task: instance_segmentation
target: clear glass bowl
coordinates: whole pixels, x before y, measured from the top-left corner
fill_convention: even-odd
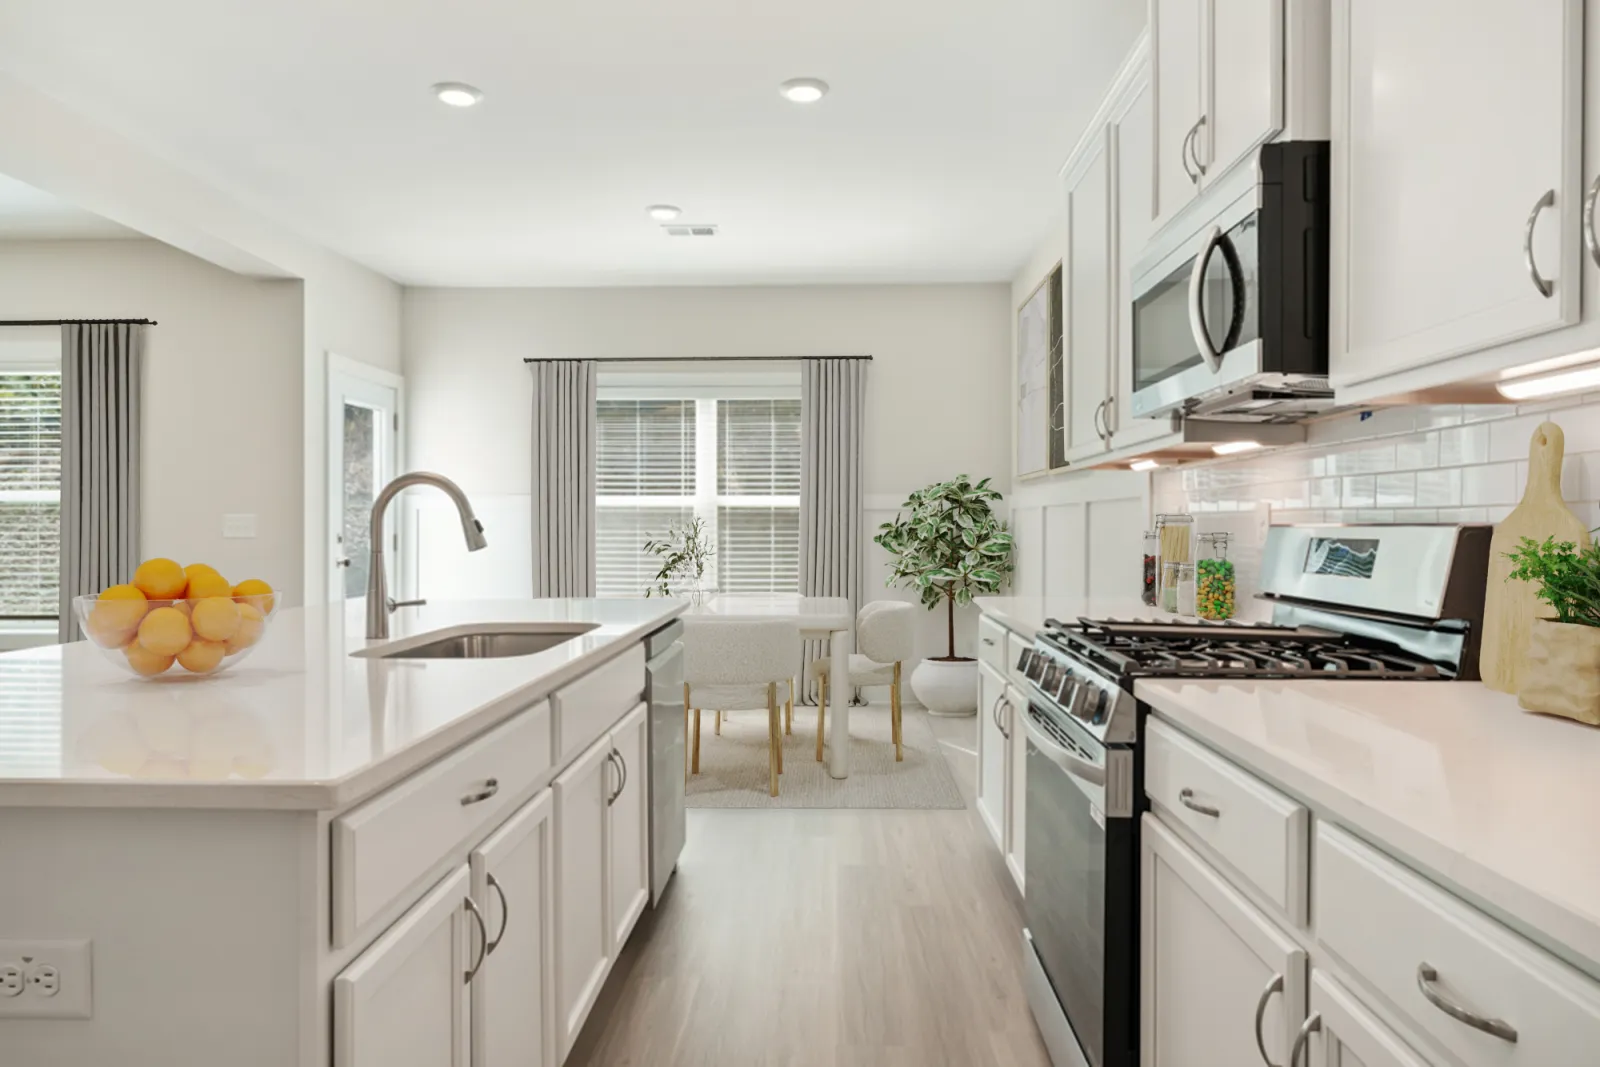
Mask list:
[[[136,677],[155,679],[215,675],[245,659],[264,637],[277,607],[278,595],[244,596],[170,600],[109,599],[102,602],[98,593],[73,598],[73,608],[83,637],[102,650],[110,661]]]

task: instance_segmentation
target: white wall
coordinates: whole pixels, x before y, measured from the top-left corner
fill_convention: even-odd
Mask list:
[[[864,483],[869,537],[913,488],[960,473],[993,477],[1002,490],[1009,488],[1011,464],[1008,429],[1010,298],[1007,285],[599,289],[407,289],[404,298],[404,339],[410,430],[409,465],[453,476],[474,499],[491,543],[463,572],[459,531],[425,521],[419,541],[419,593],[429,596],[453,595],[470,582],[477,592],[527,596],[529,585],[527,518],[531,473],[530,416],[531,380],[524,356],[672,358],[870,354]],[[867,564],[868,596],[895,596],[881,589],[884,556],[872,545]],[[925,650],[935,649],[941,622],[930,615]]]
[[[211,563],[231,577],[260,576],[286,592],[289,602],[298,602],[303,576],[301,432],[302,286],[299,281],[254,279],[234,274],[154,240],[0,242],[0,318],[151,317],[145,363],[142,451],[141,541],[143,553]],[[224,513],[254,513],[259,535],[251,541],[222,538]]]

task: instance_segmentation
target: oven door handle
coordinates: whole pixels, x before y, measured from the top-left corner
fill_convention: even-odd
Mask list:
[[[1223,236],[1220,227],[1213,225],[1207,233],[1194,259],[1189,288],[1189,312],[1191,331],[1203,360],[1214,373],[1220,371],[1221,357],[1211,340],[1205,318],[1204,299],[1204,278],[1212,253]]]
[[[1106,772],[1105,768],[1083,759],[1059,745],[1041,730],[1030,715],[1024,715],[1023,719],[1028,738],[1039,751],[1064,771],[1093,785],[1103,787],[1106,783]]]

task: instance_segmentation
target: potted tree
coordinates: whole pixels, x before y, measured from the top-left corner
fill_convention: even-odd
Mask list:
[[[1013,571],[1013,538],[1005,523],[995,516],[991,507],[1002,495],[989,487],[990,478],[974,483],[964,474],[949,481],[933,484],[910,495],[892,522],[884,523],[873,540],[894,556],[887,584],[916,588],[923,605],[932,611],[942,605],[946,610],[947,655],[923,660],[912,673],[909,683],[918,699],[931,713],[942,714],[970,714],[976,711],[978,684],[976,660],[956,655],[954,611],[957,605],[969,604],[974,596],[999,592]]]
[[[1555,608],[1555,619],[1534,619],[1529,637],[1529,667],[1518,695],[1520,705],[1527,710],[1569,717],[1590,725],[1600,725],[1600,545],[1592,544],[1580,550],[1574,543],[1523,538],[1520,547],[1507,555],[1515,565],[1509,578],[1539,583],[1538,597]]]

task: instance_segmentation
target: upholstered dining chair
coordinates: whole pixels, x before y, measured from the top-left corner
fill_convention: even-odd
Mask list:
[[[684,647],[685,707],[693,712],[691,756],[691,774],[699,774],[702,710],[710,709],[720,714],[724,711],[766,707],[768,714],[770,796],[779,796],[779,777],[783,769],[783,726],[778,698],[778,686],[791,680],[800,645],[799,630],[793,622],[780,620],[737,621],[705,618],[685,617]]]
[[[874,601],[861,608],[856,619],[856,641],[859,651],[849,657],[849,675],[841,699],[849,700],[848,689],[855,686],[886,685],[890,687],[891,730],[897,762],[903,761],[902,732],[902,664],[914,656],[917,606],[897,601]],[[823,760],[824,728],[831,670],[831,659],[823,658],[812,662],[811,671],[820,681],[816,751],[816,760]]]

